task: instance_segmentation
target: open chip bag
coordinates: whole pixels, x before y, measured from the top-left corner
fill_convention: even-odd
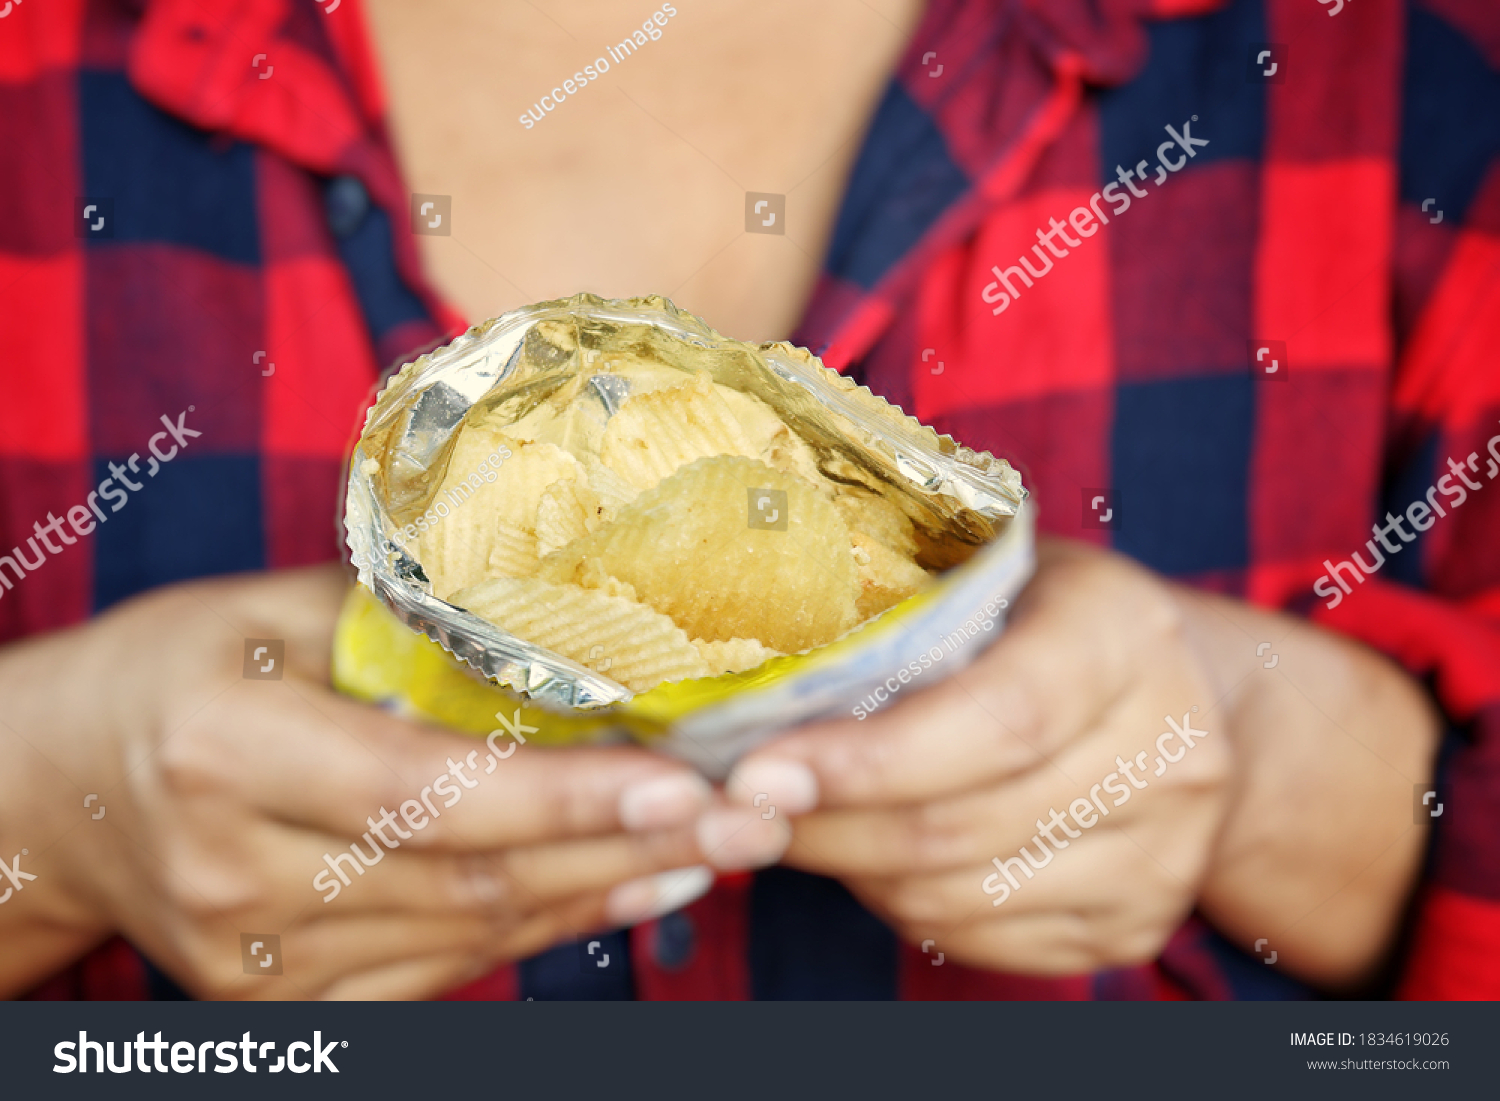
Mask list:
[[[582,295],[515,310],[402,367],[378,396],[350,460],[345,522],[357,578],[335,636],[334,683],[351,695],[469,732],[558,745],[632,737],[689,761],[710,778],[722,778],[740,755],[787,726],[830,715],[865,717],[909,683],[915,691],[968,664],[998,632],[1006,608],[1034,567],[1033,527],[1019,475],[1003,460],[962,447],[786,343],[752,345],[727,339],[658,296],[618,301]]]

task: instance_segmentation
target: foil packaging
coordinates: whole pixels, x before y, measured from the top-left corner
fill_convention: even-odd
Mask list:
[[[422,687],[370,657],[383,646],[369,610],[347,612],[335,653],[335,683],[357,695],[484,734],[513,703],[528,722],[552,728],[536,740],[564,743],[630,735],[690,761],[711,778],[724,776],[736,758],[780,729],[818,717],[849,714],[858,700],[873,700],[898,670],[941,650],[920,683],[931,684],[973,660],[1003,624],[1004,609],[1029,577],[1034,561],[1032,517],[1019,474],[1004,460],[962,446],[820,364],[808,351],[783,343],[752,345],[726,338],[659,296],[610,301],[586,294],[526,307],[476,326],[449,344],[404,366],[387,384],[371,409],[350,461],[344,526],[359,582],[405,629],[425,635],[489,686],[459,711],[422,706]],[[640,694],[435,597],[414,551],[410,525],[432,509],[456,437],[467,419],[517,420],[584,373],[576,400],[594,401],[606,418],[629,396],[631,378],[613,372],[634,362],[709,373],[715,382],[762,399],[812,448],[825,477],[876,492],[901,508],[914,524],[920,566],[943,572],[926,589],[825,647],[772,660],[754,671],[662,685]]]

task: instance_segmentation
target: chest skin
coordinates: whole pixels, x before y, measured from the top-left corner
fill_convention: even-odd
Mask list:
[[[398,154],[412,192],[452,196],[451,235],[418,237],[424,266],[440,291],[473,322],[524,304],[586,290],[610,297],[661,292],[737,339],[768,340],[788,337],[811,292],[853,159],[898,56],[920,14],[920,0],[881,0],[872,4],[689,0],[650,7],[651,0],[607,0],[538,4],[442,0],[417,5],[396,0],[366,0],[371,30],[380,60]],[[746,233],[749,192],[785,195],[784,234]],[[544,112],[539,99],[602,56],[610,68]],[[660,38],[635,37],[633,55],[617,48],[657,12]],[[531,107],[544,116],[528,130],[519,120]]]

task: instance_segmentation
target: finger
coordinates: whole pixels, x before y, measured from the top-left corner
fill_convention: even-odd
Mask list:
[[[405,959],[341,977],[322,991],[320,996],[328,1000],[413,999],[441,996],[486,974],[506,961],[527,958],[556,944],[604,928],[599,919],[604,900],[596,895],[577,898],[553,911],[539,913],[514,927],[483,951],[446,953]]]
[[[869,899],[898,926],[949,929],[961,922],[1008,920],[1018,915],[1050,913],[1097,919],[1104,915],[1129,912],[1140,920],[1171,921],[1192,905],[1194,882],[1180,877],[1148,853],[1126,831],[1110,828],[1074,840],[1062,851],[1031,843],[989,861],[931,873],[889,877],[846,877],[844,881],[861,899]]]
[[[1099,726],[1035,768],[992,785],[921,802],[821,810],[798,817],[788,863],[823,874],[892,876],[925,873],[982,861],[1029,843],[1068,845],[1068,840],[1099,826],[1126,827],[1150,812],[1161,820],[1178,821],[1202,793],[1189,764],[1177,769],[1169,783],[1142,794],[1129,778],[1148,756],[1131,759],[1132,773],[1121,772],[1121,749],[1127,754],[1140,745],[1139,729],[1149,729],[1149,704],[1131,699],[1121,702]]]
[[[198,819],[208,824],[197,829],[182,828],[160,858],[158,891],[175,909],[191,917],[207,920],[255,915],[254,928],[277,929],[305,914],[395,910],[410,913],[461,913],[500,912],[514,905],[512,884],[498,877],[487,856],[387,848],[377,840],[361,839],[354,842],[264,819],[238,817],[214,822],[205,814]]]
[[[703,859],[695,829],[687,827],[676,830],[637,835],[617,835],[596,839],[532,846],[504,852],[487,858],[499,876],[539,902],[549,903],[585,892],[605,890],[700,863]],[[623,911],[616,916],[628,921],[630,915]]]
[[[720,870],[741,870],[768,866],[781,858],[791,840],[792,832],[786,816],[778,817],[777,808],[769,804],[764,810],[720,804],[705,812],[697,824],[697,840],[704,859]]]
[[[1090,558],[1064,552],[1039,573],[1022,597],[1004,634],[970,667],[861,721],[852,718],[811,725],[775,740],[737,765],[725,787],[727,798],[746,803],[762,792],[794,814],[813,805],[840,807],[919,801],[992,783],[1048,760],[1100,715],[1134,682],[1133,670],[1152,641],[1175,630],[1170,603],[1141,571],[1125,566],[1101,567]]]
[[[518,930],[541,928],[549,931],[548,941],[580,936],[603,922],[603,897],[591,900],[586,912],[575,903],[563,902],[537,910],[523,919],[492,920],[478,916],[446,918],[426,915],[360,914],[331,918],[296,927],[281,935],[287,976],[316,995],[346,976],[426,956],[453,952],[469,954],[475,958],[511,952]]]
[[[388,851],[377,841],[360,840],[349,844],[325,835],[268,824],[265,842],[257,850],[267,854],[262,874],[273,883],[274,896],[300,911],[310,900],[319,912],[394,911],[413,913],[526,913],[544,905],[589,891],[604,891],[630,880],[698,863],[702,858],[693,826],[635,834],[618,833],[602,837],[468,853],[398,848]]]
[[[501,966],[487,958],[470,953],[448,953],[402,961],[337,980],[319,994],[322,1000],[340,1001],[425,1000],[437,998],[466,986]]]
[[[1157,958],[1181,920],[1155,923],[1134,920],[1123,912],[1082,912],[1054,910],[1046,912],[1014,915],[1001,921],[973,920],[947,930],[934,930],[936,946],[956,961],[989,970],[1043,977],[1086,975],[1107,968],[1141,965]]]
[[[686,766],[659,755],[631,747],[548,749],[529,742],[519,746],[497,722],[498,735],[487,741],[408,722],[309,683],[290,679],[280,682],[240,682],[204,707],[162,746],[162,771],[177,793],[234,793],[286,822],[353,839],[386,820],[386,830],[411,834],[403,843],[452,849],[489,847],[610,832],[622,828],[660,828],[693,820],[710,799],[709,786]]]
[[[711,887],[714,878],[707,867],[693,866],[657,874],[623,884],[608,892],[590,892],[556,901],[516,921],[498,927],[486,941],[468,945],[464,949],[432,952],[422,941],[410,941],[404,953],[390,954],[390,962],[362,968],[362,974],[342,977],[327,985],[324,997],[415,997],[419,987],[429,994],[483,974],[499,960],[525,958],[565,940],[578,939],[605,928],[616,928],[648,920],[688,905]]]
[[[356,914],[286,927],[265,948],[280,967],[280,976],[268,974],[257,979],[275,979],[265,985],[281,988],[270,995],[276,997],[315,997],[341,977],[409,959],[443,953],[480,953],[507,934],[516,923],[493,920],[484,916]],[[229,922],[217,922],[177,937],[172,950],[189,958],[175,967],[169,962],[182,956],[167,956],[168,967],[196,996],[211,998],[262,997],[256,990],[246,990],[240,931]],[[280,959],[276,961],[274,948],[279,943]]]
[[[179,961],[173,973],[214,974],[230,980],[225,986],[202,993],[212,997],[423,997],[484,973],[499,961],[527,957],[562,940],[579,938],[600,929],[637,923],[688,905],[712,887],[712,871],[701,865],[674,869],[622,883],[609,892],[595,891],[552,901],[523,915],[500,916],[474,915],[453,916],[376,913],[332,914],[281,932],[282,982],[244,987],[235,976],[239,970],[238,938],[232,929],[216,927],[198,953],[217,956],[213,963],[197,970]]]
[[[998,854],[1015,854],[1023,845],[1040,854],[1078,846],[1081,838],[1107,831],[1124,831],[1152,858],[1189,876],[1204,836],[1210,837],[1219,817],[1216,801],[1197,786],[1164,787],[1151,794],[1149,805],[1139,798],[1122,807],[1094,783],[1087,798],[1070,800],[1052,774],[1034,773],[997,789],[989,789],[944,800],[886,808],[818,812],[797,818],[785,862],[804,870],[837,877],[923,875],[986,861]],[[1187,830],[1206,831],[1190,838]]]
[[[234,577],[207,579],[181,587],[186,593],[245,638],[273,638],[285,641],[285,667],[319,683],[328,681],[334,634],[340,610],[350,590],[350,578],[343,565],[329,563],[307,567]]]
[[[938,800],[876,808],[854,808],[815,812],[796,818],[786,861],[804,870],[831,876],[889,876],[922,874],[985,863],[996,851],[1012,851],[1047,826],[1066,844],[1066,837],[1038,811],[1056,801],[1057,778],[1047,770],[1038,770],[1005,784]]]

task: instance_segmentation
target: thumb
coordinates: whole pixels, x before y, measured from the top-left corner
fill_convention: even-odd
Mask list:
[[[889,708],[861,720],[850,717],[809,724],[781,736],[744,757],[725,780],[725,798],[745,805],[764,795],[785,814],[797,815],[813,809],[869,805],[919,800],[948,789],[968,785],[990,769],[975,763],[996,755],[993,749],[999,724],[955,677],[922,691],[913,690]]]

